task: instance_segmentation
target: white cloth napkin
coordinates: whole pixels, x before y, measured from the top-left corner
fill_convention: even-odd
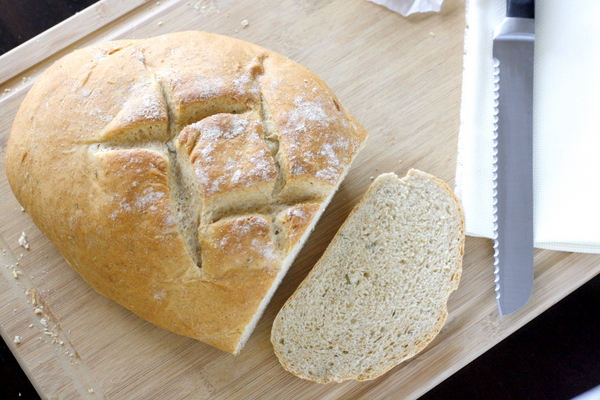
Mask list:
[[[419,12],[439,12],[442,4],[443,0],[368,0],[377,4],[385,6],[391,10],[399,13],[405,17],[411,14]]]
[[[534,237],[535,247],[564,251],[600,253],[600,0],[544,0],[536,2],[536,34],[534,76]],[[456,184],[456,191],[464,206],[467,235],[491,238],[493,233],[492,210],[492,136],[493,128],[492,45],[493,31],[505,15],[505,0],[468,0],[460,128]]]

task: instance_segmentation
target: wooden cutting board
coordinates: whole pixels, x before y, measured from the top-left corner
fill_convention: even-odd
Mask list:
[[[276,312],[310,270],[339,226],[376,175],[390,170],[403,176],[410,167],[433,173],[453,186],[459,119],[464,28],[464,0],[447,0],[441,12],[404,17],[364,0],[288,0],[265,2],[223,0],[189,1],[104,0],[0,58],[0,331],[42,397],[62,399],[81,398],[141,399],[368,398],[417,398],[600,272],[600,256],[536,250],[536,278],[531,302],[516,314],[502,318],[497,315],[493,286],[492,243],[486,239],[467,237],[462,282],[449,302],[449,318],[441,333],[424,352],[374,381],[321,385],[302,381],[285,372],[276,361],[269,339],[271,325]],[[153,326],[91,290],[31,222],[12,195],[5,176],[4,151],[15,112],[34,80],[56,59],[77,48],[109,39],[149,37],[180,30],[203,30],[240,38],[270,48],[312,69],[326,81],[372,136],[271,302],[252,337],[240,355],[236,357]],[[23,231],[31,248],[27,250],[18,243]]]

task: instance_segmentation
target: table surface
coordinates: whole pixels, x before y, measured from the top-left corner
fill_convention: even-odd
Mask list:
[[[522,399],[533,398],[556,399],[569,399],[600,384],[600,337],[597,333],[600,329],[600,275],[589,282],[435,388],[425,395],[423,399],[466,399],[473,398]],[[18,1],[0,0],[0,55],[6,52],[95,2],[94,0],[55,0],[51,2],[36,0],[22,0]],[[5,399],[34,399],[39,397],[4,342],[0,341],[0,391]],[[30,12],[35,7],[36,13]]]

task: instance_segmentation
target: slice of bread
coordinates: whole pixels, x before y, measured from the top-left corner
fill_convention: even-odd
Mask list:
[[[462,269],[462,258],[464,250],[464,226],[462,209],[457,198],[446,184],[433,176],[417,170],[410,170],[405,178],[400,179],[393,173],[383,174],[376,179],[340,229],[317,264],[279,312],[273,324],[271,339],[276,355],[284,368],[298,377],[319,383],[374,379],[424,349],[440,331],[447,317],[447,302],[450,295],[458,286]]]

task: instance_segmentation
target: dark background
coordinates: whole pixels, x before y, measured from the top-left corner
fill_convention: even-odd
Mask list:
[[[600,279],[599,275],[525,326],[423,396],[425,400],[450,399],[528,399],[567,400],[600,385]],[[0,0],[0,55],[6,52],[92,4],[96,0]],[[40,399],[4,342],[0,339],[0,399]]]

